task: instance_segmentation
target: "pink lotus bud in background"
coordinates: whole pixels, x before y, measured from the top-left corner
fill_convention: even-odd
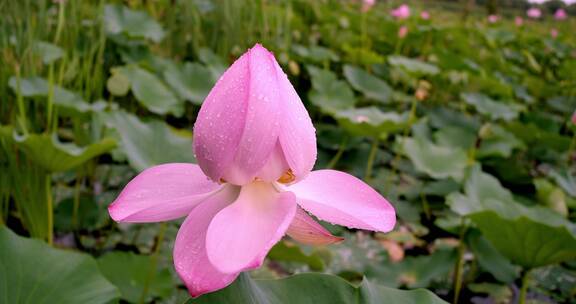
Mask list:
[[[515,19],[515,25],[519,27],[522,26],[524,21],[522,17],[518,16],[516,16]]]
[[[365,12],[369,10],[375,5],[376,1],[377,0],[363,0],[362,3],[362,11]]]
[[[564,9],[560,8],[555,12],[554,17],[557,20],[563,20],[567,18],[567,15]]]
[[[402,4],[402,5],[395,9],[391,11],[391,15],[396,18],[399,19],[406,19],[410,17],[410,9],[408,5],[406,4]]]
[[[539,19],[541,17],[542,13],[540,9],[538,8],[531,8],[527,10],[527,13],[526,13],[529,18],[535,19]]]
[[[571,122],[575,125],[576,125],[576,111],[572,114],[571,118]]]
[[[554,39],[556,39],[559,34],[559,32],[556,28],[552,28],[550,31],[550,36]]]
[[[430,19],[430,15],[428,11],[422,11],[420,15],[420,17],[424,20],[428,20]]]
[[[408,27],[406,26],[401,26],[398,31],[398,37],[401,39],[405,38],[408,33]]]
[[[496,15],[493,14],[488,16],[488,22],[491,23],[495,23],[499,21],[499,17],[500,16]]]

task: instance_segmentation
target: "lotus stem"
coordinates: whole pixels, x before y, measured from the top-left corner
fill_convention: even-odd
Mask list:
[[[72,228],[77,230],[78,224],[78,213],[80,201],[80,191],[81,181],[79,177],[77,177],[75,184],[73,202]]]
[[[373,166],[376,155],[378,148],[379,140],[378,136],[375,136],[372,144],[367,162],[365,173],[365,179],[366,181],[370,180],[371,176],[372,176]]]
[[[461,221],[461,226],[459,238],[460,242],[458,248],[458,253],[455,267],[454,280],[454,294],[453,303],[456,304],[458,303],[460,295],[463,282],[464,255],[465,251],[466,251],[466,247],[464,239],[466,232],[468,228],[463,217]]]
[[[49,245],[53,245],[53,206],[51,188],[51,175],[48,173],[45,178],[46,203],[47,223],[47,241]]]
[[[346,148],[348,140],[348,136],[345,135],[342,140],[340,144],[337,152],[331,160],[327,166],[327,168],[331,169],[335,167],[342,155]]]
[[[525,304],[526,302],[526,298],[528,289],[529,281],[530,270],[526,270],[523,275],[522,280],[522,284],[520,292],[519,304]]]
[[[568,151],[567,156],[567,160],[569,166],[572,162],[572,155],[574,152],[575,147],[576,149],[576,133],[575,131],[571,141]]]
[[[158,261],[158,259],[163,240],[167,225],[166,223],[162,223],[158,226],[160,226],[155,245],[153,253],[152,253],[150,265],[144,285],[142,293],[140,299],[139,303],[145,303],[146,299],[151,283],[155,277]]]
[[[18,115],[17,122],[19,123],[21,130],[24,134],[27,134],[28,132],[27,128],[26,109],[24,105],[24,102],[21,90],[21,87],[20,68],[18,64],[15,69],[17,89],[16,92],[18,111]]]

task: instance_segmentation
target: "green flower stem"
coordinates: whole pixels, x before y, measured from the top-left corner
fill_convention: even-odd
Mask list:
[[[349,137],[346,135],[345,135],[342,140],[340,144],[337,152],[331,160],[327,166],[327,168],[331,169],[335,167],[342,155],[346,148],[348,141]]]
[[[430,207],[425,194],[424,193],[420,193],[421,201],[423,210],[427,220],[430,220],[431,218],[431,214]]]
[[[47,106],[46,117],[46,125],[45,132],[49,134],[52,130],[53,107],[54,91],[54,65],[52,62],[49,67],[49,72],[48,79],[49,85],[47,101],[46,108]]]
[[[376,137],[374,137],[367,162],[364,180],[369,181],[372,175],[373,167],[374,162],[378,148],[379,143],[379,139],[377,135]]]
[[[522,284],[520,292],[519,304],[525,304],[526,302],[526,298],[528,289],[529,281],[530,270],[526,270],[523,275],[522,280]]]
[[[456,304],[458,303],[461,291],[463,280],[464,256],[466,249],[464,238],[468,227],[466,223],[464,218],[462,218],[459,239],[460,242],[458,248],[458,253],[455,267],[454,280],[454,294],[453,303]]]
[[[402,141],[407,137],[416,118],[416,110],[418,101],[414,98],[412,100],[407,126],[404,129],[402,135]],[[391,173],[387,179],[385,185],[385,189],[391,189],[391,184],[394,178],[398,173],[399,171],[397,167],[397,163],[399,162],[401,157],[401,153],[396,153],[394,158],[390,164],[392,169]]]
[[[367,42],[366,23],[366,12],[362,11],[361,12],[361,46],[362,50],[366,50],[367,49],[367,45],[366,40]],[[360,59],[361,58],[357,58],[356,59],[359,63]]]
[[[15,70],[17,87],[16,93],[17,101],[18,112],[18,116],[17,120],[21,129],[22,132],[26,135],[28,132],[27,127],[26,110],[21,90],[20,73],[20,67],[16,66]]]
[[[165,222],[160,224],[160,228],[157,236],[155,245],[153,253],[152,253],[150,265],[142,293],[140,299],[139,303],[145,303],[150,287],[151,283],[154,278],[156,273],[159,255],[162,244],[167,226]]]
[[[81,180],[79,176],[81,174],[77,173],[77,176],[75,184],[73,202],[72,228],[77,230],[78,222],[78,213],[80,201]]]
[[[51,174],[47,173],[45,179],[46,202],[47,230],[47,241],[49,245],[53,245],[53,203],[51,181]]]
[[[54,39],[54,44],[58,44],[58,43],[60,39],[65,20],[65,11],[64,4],[65,6],[65,1],[59,1],[58,4],[59,7],[58,12],[58,19],[56,31]]]
[[[574,152],[575,147],[576,149],[576,132],[574,132],[574,134],[572,138],[572,140],[569,147],[567,155],[567,159],[568,165],[571,165],[572,161],[572,155]]]

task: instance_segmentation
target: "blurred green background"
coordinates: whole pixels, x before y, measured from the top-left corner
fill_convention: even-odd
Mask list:
[[[391,201],[398,211],[398,224],[393,232],[385,234],[349,230],[322,223],[335,234],[346,237],[345,243],[323,247],[303,246],[287,238],[273,248],[263,268],[244,275],[228,289],[199,298],[199,302],[222,303],[267,302],[298,303],[316,298],[313,303],[343,303],[353,301],[369,303],[436,303],[442,300],[453,303],[573,303],[576,296],[576,153],[576,28],[576,4],[554,1],[533,4],[522,1],[377,1],[373,7],[361,1],[309,0],[180,0],[76,1],[1,0],[0,11],[0,303],[184,303],[190,298],[172,268],[172,247],[180,221],[157,224],[115,224],[105,209],[130,179],[147,167],[166,162],[194,162],[191,146],[193,124],[202,101],[223,71],[257,41],[273,51],[307,108],[316,127],[319,153],[316,168],[335,168],[361,177]],[[405,3],[410,6],[410,18],[394,18],[390,12]],[[390,288],[425,288],[434,293],[402,293]],[[541,9],[541,18],[530,18],[525,14],[530,7]],[[299,275],[287,280],[277,279],[309,271],[333,275]],[[561,7],[568,16],[560,20],[554,16]]]

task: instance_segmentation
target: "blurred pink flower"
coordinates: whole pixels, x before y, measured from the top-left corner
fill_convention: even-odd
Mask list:
[[[386,232],[392,230],[395,224],[395,210],[389,202],[371,187],[352,175],[334,170],[311,171],[316,159],[316,138],[314,126],[298,95],[272,54],[258,43],[233,63],[221,77],[206,98],[199,112],[194,128],[194,148],[198,164],[170,163],[151,167],[137,175],[122,191],[108,209],[111,217],[117,222],[157,222],[186,217],[177,234],[173,254],[176,271],[194,297],[226,287],[243,271],[258,268],[263,262],[269,250],[286,234],[298,241],[309,244],[329,244],[343,240],[331,234],[311,217],[308,212],[314,214],[323,220],[353,228]]]
[[[516,26],[520,27],[521,26],[522,26],[524,21],[522,17],[518,16],[515,17],[515,22]]]
[[[398,31],[398,37],[401,39],[405,38],[408,33],[408,27],[406,26],[401,26]]]
[[[572,114],[571,118],[571,122],[575,125],[576,125],[576,111]]]
[[[428,11],[422,11],[420,15],[420,17],[424,20],[428,20],[430,19],[430,15]]]
[[[550,34],[553,39],[556,39],[559,34],[559,32],[556,28],[552,28],[550,31]]]
[[[526,13],[529,18],[536,19],[540,18],[542,14],[541,10],[538,8],[533,7],[533,8],[528,9]]]
[[[375,5],[376,1],[377,0],[363,0],[362,3],[362,11],[366,12],[367,11],[369,10]]]
[[[567,18],[567,15],[564,9],[560,8],[555,12],[554,17],[557,20],[563,20]]]
[[[488,16],[488,22],[491,23],[495,23],[499,21],[499,17],[500,16],[496,15],[493,14]]]
[[[402,4],[402,5],[395,9],[391,11],[391,15],[396,18],[399,19],[406,19],[410,17],[410,7],[406,4]]]

